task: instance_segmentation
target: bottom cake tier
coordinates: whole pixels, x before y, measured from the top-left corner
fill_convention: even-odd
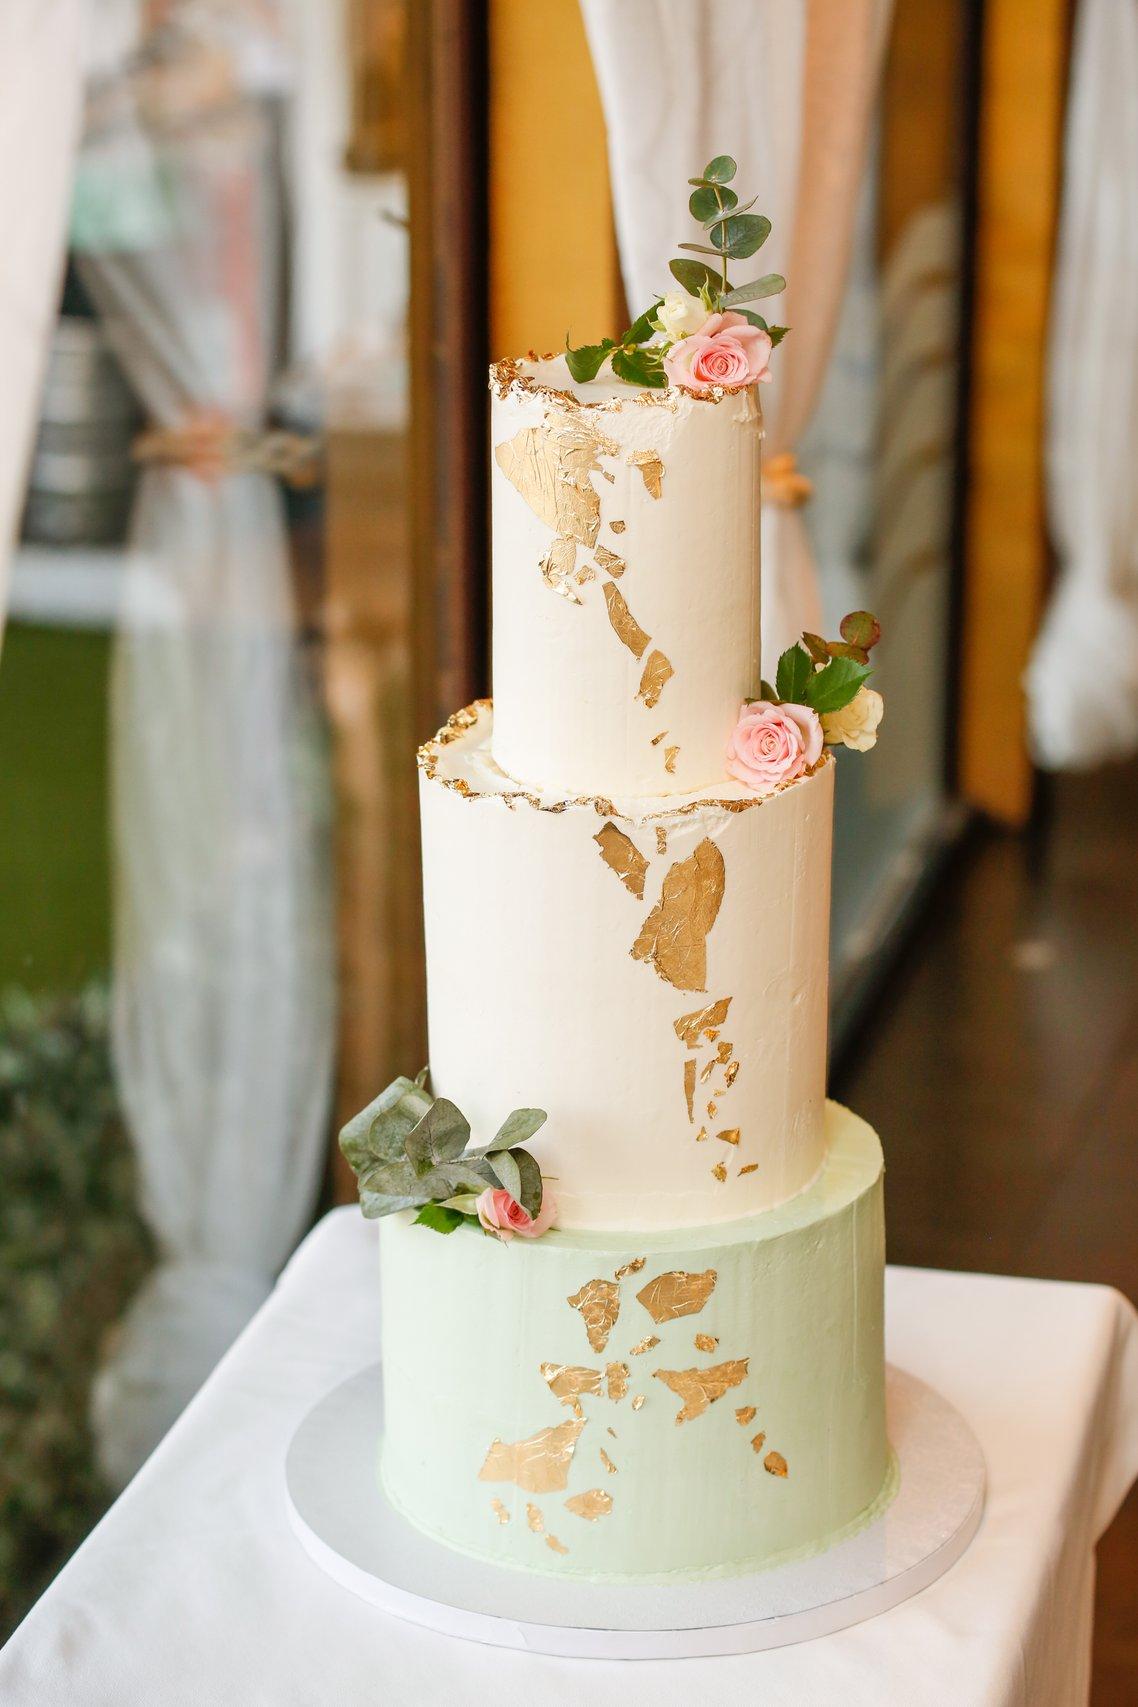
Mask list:
[[[816,1551],[869,1521],[892,1495],[895,1476],[884,1419],[882,1154],[873,1129],[838,1105],[827,1104],[827,1162],[811,1187],[774,1210],[722,1226],[638,1235],[573,1231],[506,1245],[463,1229],[444,1237],[399,1215],[381,1229],[385,1430],[379,1474],[388,1499],[419,1529],[463,1552],[520,1569],[601,1579],[642,1581],[737,1574]]]

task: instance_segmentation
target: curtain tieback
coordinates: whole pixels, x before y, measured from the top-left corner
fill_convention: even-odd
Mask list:
[[[252,431],[236,427],[230,417],[219,411],[203,410],[190,413],[180,426],[158,426],[145,429],[132,443],[132,457],[139,463],[181,467],[211,484],[230,474],[254,471],[279,477],[295,488],[309,488],[319,483],[322,463],[322,442],[319,437],[282,430]]]
[[[777,507],[790,508],[799,508],[809,500],[813,491],[813,484],[809,478],[798,472],[795,455],[791,452],[782,452],[771,457],[762,464],[762,496],[764,503]]]

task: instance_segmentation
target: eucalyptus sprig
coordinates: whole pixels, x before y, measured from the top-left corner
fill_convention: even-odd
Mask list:
[[[544,1110],[516,1109],[509,1114],[490,1143],[470,1150],[471,1126],[453,1102],[427,1091],[425,1067],[413,1080],[401,1076],[341,1129],[340,1148],[357,1177],[362,1214],[374,1219],[408,1209],[419,1209],[416,1221],[448,1234],[466,1221],[478,1225],[476,1200],[487,1187],[504,1189],[534,1218],[542,1208],[543,1184],[539,1165],[521,1145],[547,1121]]]
[[[872,672],[869,654],[880,638],[882,628],[870,612],[858,611],[845,616],[840,625],[841,641],[828,641],[813,633],[804,632],[802,639],[783,652],[779,659],[774,687],[764,680],[761,684],[761,698],[771,703],[807,705],[821,717],[840,711],[854,699]]]

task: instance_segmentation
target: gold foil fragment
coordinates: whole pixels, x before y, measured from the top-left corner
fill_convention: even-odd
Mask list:
[[[667,730],[663,730],[653,737],[652,737],[649,744],[654,747],[663,741],[668,731]]]
[[[663,826],[656,825],[656,849],[659,854],[664,854],[667,850],[667,832]]]
[[[707,1105],[707,1112],[708,1118],[714,1120],[717,1114],[718,1106],[715,1100],[710,1100]]]
[[[720,1183],[724,1183],[727,1177],[727,1171],[725,1166],[721,1161],[713,1166],[711,1171],[713,1175]]]
[[[758,1169],[758,1163],[749,1163],[739,1168],[737,1177],[742,1177],[750,1174]]]
[[[667,682],[674,673],[673,667],[665,654],[657,649],[651,652],[645,663],[636,697],[650,710],[655,707]]]
[[[726,1069],[725,1076],[725,1088],[730,1089],[738,1075],[740,1064],[738,1060],[728,1062]]]
[[[738,1424],[745,1426],[749,1424],[754,1418],[756,1414],[756,1408],[753,1404],[736,1409],[735,1418]]]
[[[594,836],[604,862],[619,878],[629,892],[639,899],[643,899],[649,862],[639,851],[630,837],[609,820]]]
[[[658,500],[662,497],[662,480],[664,472],[664,466],[658,454],[654,451],[644,450],[632,454],[628,459],[631,465],[638,468],[643,478],[646,489],[651,497]]]
[[[646,1264],[646,1258],[642,1256],[631,1260],[618,1268],[615,1273],[615,1279],[619,1281],[627,1276],[640,1272]]]
[[[660,977],[682,990],[703,990],[706,985],[706,939],[718,915],[725,888],[725,868],[722,854],[711,838],[703,838],[690,857],[672,865],[664,877],[660,899],[648,916],[631,950],[633,958],[651,963]]]
[[[725,997],[705,1007],[682,1016],[673,1023],[678,1039],[688,1048],[698,1047],[701,1032],[706,1035],[708,1028],[722,1026],[733,998]]]
[[[740,1129],[736,1128],[721,1129],[716,1135],[719,1140],[733,1146],[737,1146],[740,1141]]]
[[[582,1419],[573,1418],[514,1443],[504,1443],[498,1438],[492,1442],[478,1477],[484,1482],[512,1482],[525,1492],[544,1493],[561,1490],[566,1486],[570,1463],[584,1423]]]
[[[681,1370],[657,1370],[652,1373],[684,1401],[675,1419],[677,1425],[692,1420],[705,1412],[710,1405],[744,1380],[747,1374],[749,1359],[741,1358],[710,1367]]]
[[[602,1385],[602,1377],[600,1369],[543,1362],[540,1366],[540,1373],[554,1395],[565,1405],[574,1406],[582,1393],[600,1395]]]
[[[637,1299],[657,1325],[700,1312],[706,1305],[717,1283],[717,1273],[713,1268],[701,1272],[671,1271],[660,1274],[647,1283],[637,1295]]]
[[[502,1525],[507,1524],[511,1519],[511,1514],[500,1498],[494,1497],[491,1502],[491,1508],[495,1515],[499,1524]]]
[[[612,1362],[606,1366],[607,1395],[610,1401],[621,1402],[627,1394],[630,1380],[630,1373],[627,1364],[619,1362]]]
[[[696,1059],[692,1057],[684,1061],[684,1089],[689,1123],[693,1123],[694,1113],[694,1095],[695,1091]]]
[[[634,1412],[639,1411],[645,1403],[645,1397],[643,1394],[634,1396],[631,1402],[631,1407]]]
[[[696,1134],[696,1142],[701,1142],[706,1140],[709,1135],[706,1127],[702,1126]]]
[[[713,1352],[717,1347],[719,1342],[718,1337],[705,1333],[697,1333],[694,1338],[695,1349],[705,1352]]]
[[[626,561],[603,545],[597,545],[595,555],[597,564],[615,578],[619,578],[624,572],[626,565]]]
[[[606,1431],[612,1438],[617,1439],[617,1433],[615,1429],[610,1426],[608,1426]]]
[[[576,1293],[567,1299],[571,1307],[580,1311],[586,1329],[590,1347],[596,1352],[603,1351],[619,1315],[620,1305],[619,1284],[599,1277],[589,1281]]]
[[[622,534],[626,529],[626,522],[622,520],[614,520],[608,524],[612,532],[616,534]]]
[[[568,1554],[569,1550],[553,1533],[546,1536],[546,1544],[551,1550],[560,1555]]]
[[[658,1335],[650,1334],[630,1348],[630,1355],[641,1355],[652,1349],[660,1343]]]
[[[681,748],[677,745],[670,745],[665,750],[665,770],[670,774],[674,774],[675,771],[676,761]]]
[[[597,579],[596,571],[591,565],[585,565],[575,573],[575,580],[578,585],[586,585]]]
[[[751,1445],[753,1450],[756,1454],[760,1452],[764,1446],[766,1437],[764,1432],[761,1431],[751,1438]]]
[[[700,1073],[700,1083],[705,1083],[716,1069],[718,1062],[714,1059],[706,1063]]]
[[[573,540],[565,537],[556,537],[539,563],[541,575],[551,590],[573,603],[582,604],[581,600],[573,585],[576,554],[576,546]]]
[[[788,1467],[785,1459],[778,1451],[771,1450],[764,1459],[764,1469],[774,1476],[784,1478],[788,1476]]]
[[[609,1474],[613,1474],[617,1473],[617,1467],[603,1447],[599,1447],[599,1455],[602,1463],[605,1469]]]
[[[616,447],[579,416],[575,418],[562,417],[539,427],[526,428],[495,448],[495,461],[535,515],[560,536],[592,548],[596,544],[600,521],[599,495],[589,479],[589,473],[600,470],[599,455],[616,455]]]
[[[727,1041],[723,1041],[718,1044],[716,1057],[718,1064],[725,1064],[729,1061],[733,1051],[733,1044]]]
[[[638,660],[649,645],[650,637],[633,618],[624,597],[616,586],[610,582],[605,582],[603,588],[610,622],[616,635]]]
[[[615,475],[610,471],[602,468],[601,473],[603,478],[610,484],[615,484]]]
[[[531,1531],[538,1534],[543,1533],[544,1529],[544,1522],[541,1510],[534,1503],[528,1503],[526,1509],[527,1524]]]
[[[566,1508],[575,1515],[592,1522],[610,1513],[613,1506],[612,1495],[601,1489],[593,1489],[567,1498],[564,1503]]]

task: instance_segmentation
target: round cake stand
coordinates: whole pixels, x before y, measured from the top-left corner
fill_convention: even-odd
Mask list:
[[[305,1417],[291,1440],[285,1464],[288,1511],[293,1529],[310,1557],[337,1582],[374,1606],[418,1625],[482,1643],[573,1658],[647,1659],[735,1654],[771,1648],[826,1635],[879,1614],[929,1586],[963,1554],[979,1527],[984,1503],[985,1469],[981,1449],[966,1421],[941,1396],[905,1371],[887,1370],[887,1429],[900,1466],[900,1489],[887,1509],[863,1530],[815,1556],[743,1576],[673,1584],[596,1584],[495,1566],[457,1553],[414,1529],[385,1499],[376,1474],[382,1403],[380,1368],[375,1364],[331,1390]]]

